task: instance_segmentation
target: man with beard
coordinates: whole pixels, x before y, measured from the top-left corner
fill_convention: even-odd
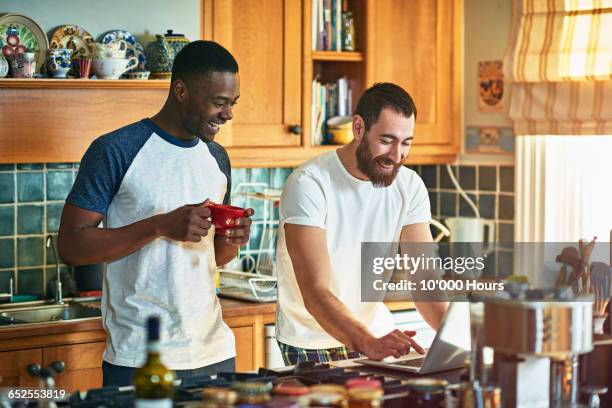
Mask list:
[[[59,249],[63,260],[71,266],[106,262],[102,302],[103,325],[107,333],[107,346],[103,356],[103,386],[123,386],[130,385],[135,368],[142,366],[146,357],[146,319],[152,315],[160,316],[162,324],[160,351],[165,365],[176,372],[179,378],[235,370],[235,341],[232,332],[222,319],[221,308],[215,292],[215,268],[235,257],[239,247],[248,241],[251,219],[247,217],[238,219],[238,226],[216,236],[211,229],[209,201],[229,203],[231,186],[229,158],[224,148],[213,140],[220,126],[232,118],[232,109],[239,97],[238,65],[233,56],[219,44],[208,41],[195,41],[185,46],[175,57],[168,98],[161,111],[153,116],[114,131],[95,140],[84,155],[77,177],[64,207],[59,232]],[[97,228],[103,220],[105,228]]]
[[[412,348],[421,353],[425,352],[412,338],[415,333],[394,329],[391,313],[382,302],[361,302],[360,282],[361,278],[360,252],[362,242],[432,242],[429,224],[431,217],[428,194],[422,181],[416,173],[402,165],[408,154],[413,136],[416,110],[412,97],[399,86],[389,83],[379,83],[367,90],[359,100],[353,120],[353,141],[348,145],[315,158],[298,168],[289,178],[281,198],[279,234],[277,252],[278,296],[276,335],[286,364],[312,360],[322,362],[356,357],[362,354],[372,359],[381,359],[388,356],[400,357]],[[416,302],[417,309],[432,328],[437,329],[447,308],[445,302]]]

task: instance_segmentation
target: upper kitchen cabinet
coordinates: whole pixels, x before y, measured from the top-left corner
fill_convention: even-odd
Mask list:
[[[218,42],[227,48],[235,57],[239,64],[239,70],[241,96],[234,110],[234,119],[222,128],[219,141],[227,147],[282,146],[302,146],[302,94],[301,90],[302,70],[302,23],[301,2],[293,0],[203,0],[202,21],[204,38]]]
[[[461,0],[368,0],[367,10],[366,61],[366,78],[368,86],[374,83],[387,81],[397,83],[411,94],[417,107],[417,117],[414,142],[409,158],[410,163],[437,163],[453,161],[460,150],[461,118],[460,82],[461,78]]]

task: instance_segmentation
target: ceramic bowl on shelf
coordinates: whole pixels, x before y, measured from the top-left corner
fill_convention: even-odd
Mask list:
[[[149,79],[150,71],[129,71],[125,73],[124,73],[122,77],[122,78],[127,79],[141,80],[145,80]]]
[[[92,72],[100,79],[118,79],[124,73],[138,64],[138,59],[134,57],[123,59],[92,59],[91,66]]]

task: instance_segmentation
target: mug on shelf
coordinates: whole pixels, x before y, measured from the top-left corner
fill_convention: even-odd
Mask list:
[[[138,63],[138,59],[134,57],[123,59],[93,59],[91,65],[91,69],[96,76],[100,79],[119,79],[120,76],[127,71],[135,67]]]

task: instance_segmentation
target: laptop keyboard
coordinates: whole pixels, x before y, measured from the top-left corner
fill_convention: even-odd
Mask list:
[[[418,368],[422,366],[423,362],[425,361],[425,357],[420,357],[422,358],[417,358],[404,361],[400,362],[392,363],[395,365],[405,366]]]

